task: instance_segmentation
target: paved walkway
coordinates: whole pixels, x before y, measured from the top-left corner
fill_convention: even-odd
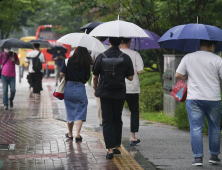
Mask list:
[[[142,140],[138,146],[132,147],[129,146],[130,112],[126,109],[123,110],[123,138],[122,142],[121,155],[112,160],[105,160],[106,152],[104,148],[104,143],[102,133],[102,129],[99,125],[99,121],[97,117],[96,101],[93,95],[93,90],[90,86],[86,85],[87,94],[89,103],[88,107],[87,120],[83,126],[82,135],[84,139],[81,143],[68,140],[63,135],[68,132],[65,121],[65,111],[64,102],[56,99],[51,95],[55,87],[53,79],[43,80],[44,89],[40,100],[29,99],[28,94],[28,83],[23,79],[21,84],[17,83],[17,90],[13,110],[3,111],[3,106],[0,102],[0,132],[0,143],[8,143],[15,144],[15,150],[5,151],[0,151],[0,169],[29,169],[33,170],[36,169],[68,169],[125,169],[171,169],[177,170],[198,169],[213,169],[217,170],[222,169],[222,165],[214,166],[208,164],[208,141],[207,136],[204,136],[204,166],[200,168],[190,166],[193,160],[192,153],[190,146],[190,137],[189,132],[180,130],[173,126],[141,120],[140,125],[140,132],[136,135]],[[0,83],[0,98],[2,98],[2,89]]]
[[[54,83],[53,79],[43,80],[43,86],[44,90],[41,95],[40,99],[29,98],[29,86],[25,79],[23,79],[21,84],[17,82],[16,95],[14,102],[14,108],[4,111],[2,101],[0,101],[0,166],[0,170],[16,170],[14,169],[25,170],[43,169],[50,170],[77,170],[82,169],[87,170],[102,169],[106,170],[125,169],[143,169],[124,148],[120,148],[122,154],[121,156],[117,156],[112,160],[108,160],[105,158],[106,154],[106,150],[104,148],[103,136],[101,132],[96,132],[89,128],[83,128],[81,133],[83,138],[83,142],[77,142],[67,139],[64,135],[68,132],[66,122],[61,121],[65,114],[64,105],[63,101],[56,100],[51,94],[54,89]],[[2,100],[2,86],[0,83],[0,97]],[[59,118],[60,113],[62,113],[63,117]],[[2,144],[9,144],[9,146],[4,145]]]

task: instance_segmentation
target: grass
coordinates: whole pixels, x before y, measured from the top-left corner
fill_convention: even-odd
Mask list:
[[[175,117],[169,117],[166,115],[161,111],[162,112],[146,112],[141,114],[142,118],[147,119],[145,120],[153,121],[157,122],[164,123],[172,125],[176,125],[175,126],[177,125],[175,119]]]

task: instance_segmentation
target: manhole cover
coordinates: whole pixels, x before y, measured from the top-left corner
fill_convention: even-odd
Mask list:
[[[15,144],[9,144],[5,143],[7,144],[0,144],[0,150],[14,150],[15,148]]]

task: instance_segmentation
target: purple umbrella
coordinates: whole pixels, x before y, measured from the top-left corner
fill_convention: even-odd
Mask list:
[[[160,49],[160,47],[158,43],[156,42],[161,38],[158,35],[150,31],[143,29],[147,34],[150,37],[138,38],[131,38],[130,50],[131,49],[139,50],[152,49]],[[108,39],[103,43],[109,45]]]

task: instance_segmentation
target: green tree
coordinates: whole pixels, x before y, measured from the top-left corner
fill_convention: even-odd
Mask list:
[[[54,25],[60,26],[60,28],[54,27],[54,31],[58,33],[65,34],[72,32],[80,32],[79,28],[83,26],[83,24],[89,22],[90,18],[83,19],[80,15],[76,17],[71,15],[71,13],[73,9],[70,5],[60,0],[39,0],[39,2],[41,2],[42,6],[43,7],[36,9],[34,16],[30,17],[29,19],[29,23],[36,26],[41,25]]]
[[[143,28],[156,33],[161,36],[164,33],[169,29],[174,26],[182,24],[195,23],[197,22],[197,15],[199,18],[199,23],[207,24],[216,26],[221,27],[222,1],[220,0],[159,0],[89,0],[63,0],[69,3],[73,7],[72,14],[76,16],[79,15],[93,14],[97,20],[106,21],[116,19],[118,14],[123,20],[127,21],[132,22]],[[163,53],[171,53],[176,51],[161,49],[163,50],[154,50],[146,52],[146,57],[149,58],[147,66],[153,62],[157,63],[158,69],[162,74],[163,70]],[[154,55],[156,56],[156,60],[148,57]]]
[[[25,14],[22,12],[29,11],[33,11],[36,7],[40,5],[38,1],[39,0],[0,0],[0,10],[1,8],[0,15],[0,20],[1,38],[3,39],[8,37],[13,30],[20,30],[20,26],[23,25],[25,25],[27,21],[22,14]]]

